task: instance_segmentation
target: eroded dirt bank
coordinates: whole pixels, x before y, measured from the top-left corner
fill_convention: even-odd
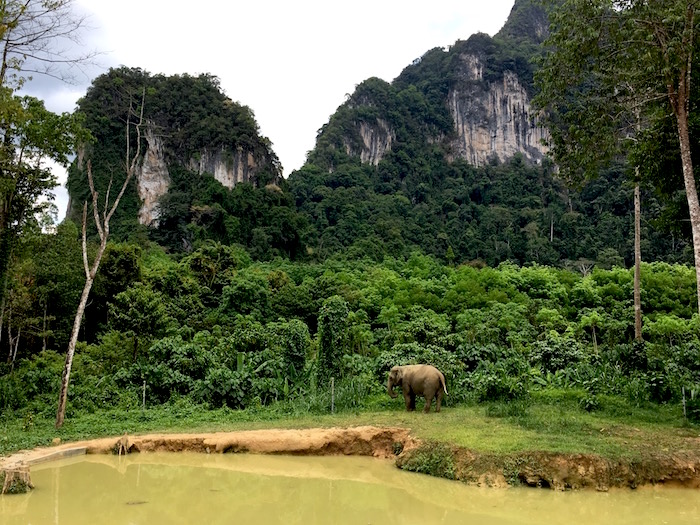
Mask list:
[[[498,487],[521,483],[526,485],[560,490],[592,488],[598,490],[607,490],[614,487],[638,487],[651,484],[669,484],[700,488],[700,441],[697,451],[663,455],[652,455],[636,460],[609,460],[594,455],[529,452],[507,455],[480,454],[464,448],[440,446],[442,458],[434,458],[435,445],[418,441],[407,428],[363,426],[359,427],[286,430],[262,430],[197,434],[152,434],[136,436],[125,436],[68,443],[21,452],[0,459],[0,472],[28,468],[38,463],[83,454],[135,453],[157,451],[192,451],[204,453],[235,453],[244,452],[269,454],[322,455],[360,455],[387,458],[396,457],[398,466],[406,466],[410,461],[445,462],[450,477],[469,484]]]
[[[502,456],[479,454],[463,449],[453,449],[455,468],[455,478],[467,483],[485,486],[501,486],[509,484],[517,484],[558,490],[587,489],[606,491],[612,488],[635,488],[652,485],[681,486],[691,488],[700,488],[700,452],[662,455],[652,454],[641,459],[629,460],[624,459],[612,460],[589,454],[565,454],[545,452],[525,452]]]

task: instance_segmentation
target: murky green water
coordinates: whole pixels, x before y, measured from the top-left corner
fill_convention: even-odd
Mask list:
[[[176,454],[157,453],[127,456],[87,456],[31,468],[36,489],[28,495],[0,497],[0,525],[161,524],[335,524],[339,525],[392,523],[397,524],[564,524],[568,525],[607,524],[700,524],[700,491],[685,489],[648,489],[599,493],[589,491],[560,493],[547,490],[477,488],[398,470],[392,462],[359,457],[289,457],[285,456]]]

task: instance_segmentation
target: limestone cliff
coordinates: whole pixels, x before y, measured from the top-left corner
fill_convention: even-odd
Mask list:
[[[158,205],[159,199],[168,193],[171,182],[162,139],[154,131],[154,127],[151,125],[146,128],[145,135],[147,147],[136,175],[138,195],[141,201],[138,217],[140,224],[157,226],[159,214]],[[224,186],[231,190],[236,184],[243,182],[251,182],[258,166],[253,154],[238,147],[233,153],[222,147],[215,150],[205,149],[195,158],[190,158],[187,168],[199,174],[209,173]]]
[[[479,32],[446,48],[434,48],[415,60],[391,83],[375,78],[365,80],[331,118],[317,138],[317,154],[310,161],[324,165],[332,172],[343,157],[335,154],[340,151],[366,164],[375,165],[394,153],[400,156],[401,176],[420,165],[426,154],[432,156],[438,147],[449,162],[462,159],[478,167],[495,158],[503,162],[518,154],[531,163],[539,163],[547,153],[544,144],[548,136],[531,104],[534,79],[534,56],[541,51],[541,44],[548,31],[547,13],[537,0],[516,0],[510,16],[500,33],[494,37]]]
[[[138,195],[141,200],[141,205],[138,215],[139,223],[146,225],[157,224],[158,214],[158,200],[167,193],[170,185],[170,176],[164,156],[164,147],[162,139],[154,132],[154,127],[151,123],[145,130],[145,136],[147,148],[142,161],[136,174],[136,179]]]
[[[493,156],[503,161],[519,153],[532,162],[539,162],[546,153],[546,147],[541,143],[548,135],[546,130],[540,125],[536,114],[532,110],[528,93],[516,74],[510,71],[504,71],[501,81],[484,83],[483,74],[484,66],[476,56],[466,54],[458,57],[463,66],[460,70],[462,78],[450,90],[448,96],[448,106],[454,122],[456,136],[451,142],[451,158],[461,158],[476,166],[486,164]]]
[[[175,213],[184,216],[193,212],[193,190],[206,188],[210,183],[205,177],[212,176],[229,190],[242,181],[263,186],[281,179],[281,167],[268,139],[260,135],[252,110],[228,98],[221,89],[217,78],[205,73],[195,77],[186,74],[170,76],[152,75],[140,69],[119,67],[97,77],[80,102],[78,110],[85,117],[85,126],[95,139],[84,151],[85,160],[91,161],[97,191],[104,196],[112,179],[123,175],[125,151],[133,151],[139,135],[135,126],[134,113],[141,109],[145,124],[140,129],[140,156],[133,183],[129,185],[115,214],[113,231],[130,232],[138,224],[159,228]],[[90,195],[82,169],[82,158],[69,171],[68,186],[71,202],[68,217],[80,221],[81,207],[77,204],[84,202]],[[132,93],[143,93],[139,102],[135,102]],[[123,123],[129,121],[130,125],[126,129]]]
[[[396,139],[396,134],[387,121],[382,119],[378,119],[373,123],[369,123],[365,121],[358,122],[357,129],[361,142],[361,146],[358,150],[349,140],[345,140],[345,148],[348,155],[352,155],[359,156],[362,163],[372,164],[376,166],[379,162],[391,149],[392,144]]]
[[[255,159],[253,153],[245,151],[241,148],[236,148],[234,152],[222,147],[215,150],[205,149],[195,158],[190,159],[188,168],[200,174],[209,173],[224,186],[231,189],[238,183],[251,181],[256,168],[258,164]]]

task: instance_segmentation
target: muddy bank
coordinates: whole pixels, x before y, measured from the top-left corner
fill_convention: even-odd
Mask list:
[[[12,472],[25,469],[40,463],[85,454],[127,454],[143,452],[175,452],[188,451],[204,453],[245,453],[307,455],[358,455],[385,458],[394,457],[402,451],[416,446],[417,442],[406,428],[361,426],[348,428],[286,429],[207,433],[168,433],[113,437],[66,443],[55,442],[54,446],[21,451],[6,457],[0,457],[0,472]]]
[[[652,454],[644,458],[631,460],[623,459],[612,460],[589,454],[567,454],[543,452],[525,452],[502,456],[475,453],[464,449],[453,449],[455,468],[455,479],[471,484],[486,486],[522,485],[560,490],[594,489],[600,491],[606,491],[612,488],[635,488],[652,485],[681,486],[691,488],[700,488],[700,452],[662,455]]]
[[[668,484],[700,488],[700,445],[697,451],[663,455],[650,455],[637,460],[610,460],[593,455],[532,452],[503,455],[477,453],[468,449],[420,442],[405,428],[363,426],[347,428],[281,430],[264,430],[194,434],[152,434],[137,436],[125,436],[61,444],[20,452],[0,459],[0,472],[26,470],[36,464],[82,454],[120,454],[162,451],[193,451],[203,453],[243,453],[310,455],[359,455],[396,459],[399,467],[445,477],[474,485],[500,487],[516,484],[559,490],[584,489],[607,490],[614,487],[634,488],[646,485]]]

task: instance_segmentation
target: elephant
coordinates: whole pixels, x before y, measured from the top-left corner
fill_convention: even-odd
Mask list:
[[[442,396],[447,393],[444,375],[436,368],[430,365],[418,364],[392,367],[389,374],[387,385],[387,392],[393,398],[397,397],[393,387],[401,385],[407,411],[415,410],[416,395],[425,397],[425,405],[423,411],[428,414],[433,398],[436,398],[436,412],[440,412]]]

